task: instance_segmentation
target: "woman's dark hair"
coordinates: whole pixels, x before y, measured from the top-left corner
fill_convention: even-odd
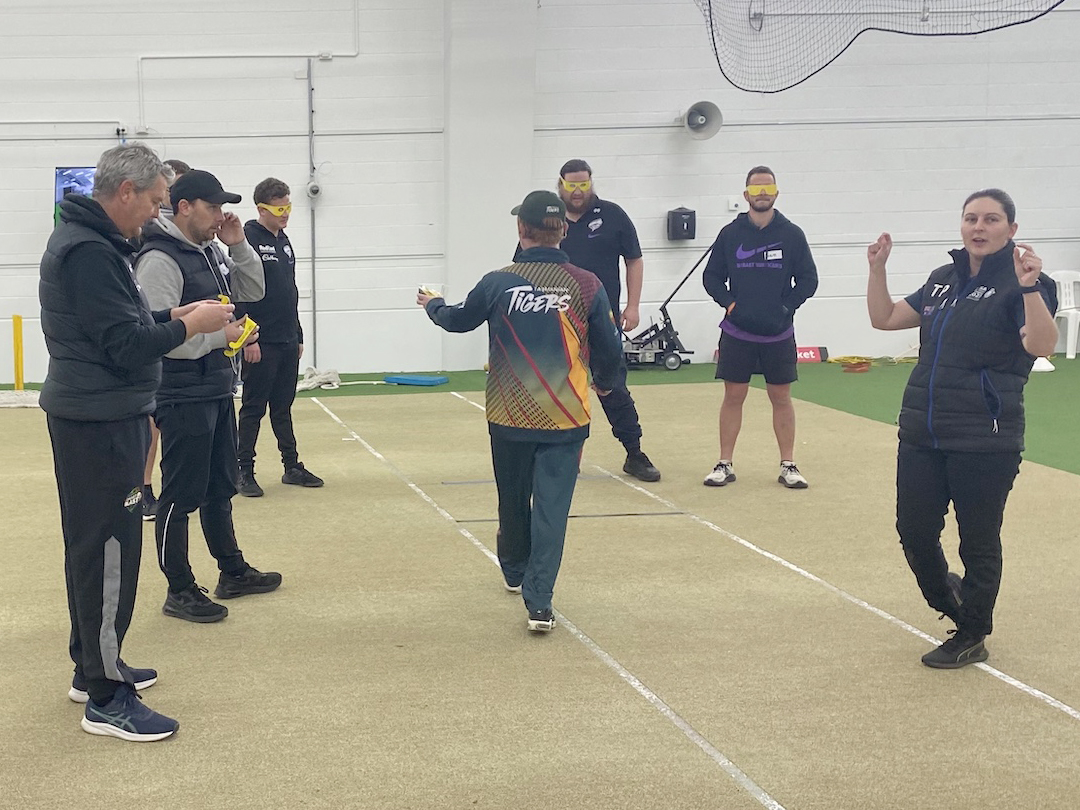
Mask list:
[[[967,205],[976,199],[983,198],[990,198],[998,202],[1002,207],[1006,215],[1008,224],[1012,224],[1015,220],[1016,207],[1014,202],[1010,195],[1001,189],[995,188],[989,188],[973,192],[965,201],[962,210],[966,210]]]

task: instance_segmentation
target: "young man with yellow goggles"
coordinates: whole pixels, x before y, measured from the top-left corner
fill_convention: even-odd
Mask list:
[[[291,413],[294,400],[300,359],[303,355],[304,339],[298,315],[298,291],[295,272],[295,255],[285,230],[292,210],[289,186],[273,176],[256,185],[254,196],[258,218],[247,222],[244,228],[245,236],[262,261],[266,282],[266,293],[260,301],[244,305],[244,311],[260,324],[260,342],[244,348],[242,404],[240,409],[238,432],[239,494],[256,498],[265,494],[254,475],[255,449],[261,421],[269,407],[271,427],[276,438],[284,470],[281,483],[309,487],[322,487],[323,480],[306,469],[299,460]]]

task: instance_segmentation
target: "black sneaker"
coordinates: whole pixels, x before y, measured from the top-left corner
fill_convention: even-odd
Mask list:
[[[112,700],[104,706],[98,706],[91,701],[87,703],[81,726],[87,733],[104,736],[114,736],[128,741],[149,742],[167,738],[178,730],[180,724],[175,720],[153,711],[141,703],[141,699],[126,683],[117,688]]]
[[[951,594],[953,595],[958,606],[962,606],[962,600],[961,596],[962,590],[962,579],[959,574],[951,571],[947,573],[947,581]]]
[[[222,620],[228,615],[228,608],[212,601],[206,596],[207,590],[194,583],[187,588],[177,593],[169,591],[161,612],[166,615],[197,623],[210,623]]]
[[[553,612],[551,608],[533,611],[529,611],[527,626],[529,631],[538,632],[551,632],[555,627],[556,623]]]
[[[145,521],[154,521],[156,517],[158,505],[158,501],[149,485],[144,485],[142,492],[142,519]]]
[[[325,484],[322,479],[306,470],[302,463],[298,463],[297,465],[287,469],[281,479],[282,483],[296,485],[313,488],[321,487]]]
[[[962,579],[959,574],[949,571],[947,574],[947,587],[949,595],[952,599],[948,607],[944,609],[939,616],[939,621],[948,618],[955,622],[959,622],[960,610],[962,603],[961,592],[962,594]]]
[[[954,669],[987,660],[989,656],[984,644],[984,636],[970,634],[961,629],[950,631],[951,637],[934,650],[922,656],[921,660],[925,665],[933,668]]]
[[[240,495],[247,497],[260,497],[264,495],[264,491],[255,479],[253,470],[242,470],[239,472],[237,488]]]
[[[271,572],[263,573],[249,565],[242,573],[235,575],[222,572],[219,576],[219,581],[215,591],[215,596],[220,599],[229,599],[251,594],[271,592],[280,586],[282,579],[281,573]]]
[[[644,482],[655,482],[660,480],[661,474],[659,470],[653,465],[648,457],[641,450],[628,452],[626,460],[623,467],[624,472]]]
[[[134,684],[136,690],[140,691],[156,684],[158,674],[156,670],[148,668],[135,668],[118,659],[117,663],[120,671],[127,681]],[[84,704],[89,701],[89,695],[86,689],[86,681],[82,672],[76,668],[72,681],[72,685],[67,696],[74,702]]]

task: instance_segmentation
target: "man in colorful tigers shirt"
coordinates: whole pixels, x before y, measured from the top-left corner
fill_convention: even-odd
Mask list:
[[[535,190],[514,210],[522,250],[514,264],[486,274],[461,304],[450,306],[443,299],[420,292],[416,299],[435,323],[450,332],[465,332],[489,323],[489,371],[486,394],[486,408],[499,503],[498,554],[507,590],[524,595],[530,631],[549,631],[555,627],[551,596],[562,558],[569,509],[576,482],[581,452],[590,426],[589,371],[593,376],[593,385],[601,397],[609,393],[624,362],[622,347],[603,285],[595,275],[570,264],[567,255],[558,247],[566,232],[565,205],[556,194]]]

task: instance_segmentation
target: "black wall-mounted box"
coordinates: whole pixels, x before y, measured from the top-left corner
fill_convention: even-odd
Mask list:
[[[667,239],[673,241],[694,239],[696,235],[696,211],[681,207],[669,211],[667,217]]]

